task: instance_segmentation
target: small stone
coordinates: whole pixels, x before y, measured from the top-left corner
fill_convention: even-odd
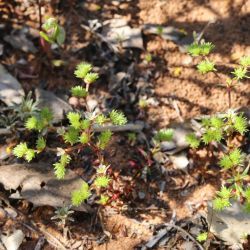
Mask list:
[[[22,231],[23,230],[17,230],[13,232],[14,233],[8,236],[2,235],[1,234],[1,239],[3,243],[8,250],[18,250],[24,239],[25,235]]]
[[[193,60],[193,58],[189,55],[187,55],[183,58],[182,63],[185,67],[186,66],[191,64]]]
[[[17,80],[17,79],[12,76],[12,75],[8,73],[6,69],[0,64],[0,98],[6,105],[10,106],[14,104],[20,104],[24,95],[24,92],[21,85]]]
[[[111,1],[112,5],[117,6],[121,3],[118,1],[112,1],[112,3]]]
[[[70,97],[68,101],[70,105],[73,105],[71,106],[75,107],[79,106],[79,102],[80,103],[78,98],[76,97]]]
[[[38,88],[36,89],[35,90],[36,100],[39,101],[39,108],[47,107],[52,111],[53,115],[53,122],[55,123],[59,122],[63,119],[65,114],[72,110],[72,107],[65,101],[54,94],[53,92]]]
[[[187,169],[187,167],[189,163],[189,161],[188,161],[186,153],[181,153],[179,154],[170,156],[170,159],[176,168],[182,170],[186,171]]]
[[[27,37],[22,33],[23,34],[13,35],[8,35],[4,36],[4,40],[10,44],[13,48],[22,50],[23,52],[36,53],[38,51],[37,49],[31,41],[27,39]]]
[[[146,196],[146,194],[144,192],[140,191],[139,190],[138,195],[140,199],[144,199]]]
[[[163,164],[167,162],[168,161],[168,157],[163,153],[162,152],[158,152],[153,155],[154,160],[160,164]]]
[[[164,141],[163,143],[162,141],[160,145],[161,151],[165,152],[166,151],[174,150],[176,147],[176,146],[175,142],[171,141]]]
[[[8,145],[4,145],[0,147],[0,160],[5,160],[12,154],[10,149]]]
[[[12,218],[16,218],[18,214],[17,213],[14,209],[8,207],[6,208],[5,209],[5,210],[10,217]]]
[[[98,102],[94,99],[89,99],[88,101],[87,99],[87,104],[90,110],[92,111],[98,106]]]
[[[128,9],[129,5],[128,3],[123,3],[119,5],[119,8],[122,9]]]

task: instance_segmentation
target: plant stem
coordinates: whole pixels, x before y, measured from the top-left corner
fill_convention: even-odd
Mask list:
[[[229,109],[231,109],[231,88],[230,85],[227,89],[228,95],[228,101]]]
[[[41,8],[41,4],[40,0],[37,0],[39,15],[39,28],[40,32],[42,28],[42,19]]]

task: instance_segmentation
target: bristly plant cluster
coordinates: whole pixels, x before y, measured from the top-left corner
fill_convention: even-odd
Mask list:
[[[246,179],[249,166],[245,168],[244,159],[244,155],[241,150],[235,147],[232,142],[233,137],[237,134],[244,135],[247,131],[247,120],[240,114],[230,111],[224,115],[216,116],[209,118],[203,119],[201,123],[202,125],[202,135],[199,137],[192,133],[187,135],[186,140],[192,148],[197,149],[201,144],[206,145],[211,145],[215,142],[219,143],[225,141],[229,149],[227,153],[219,159],[219,165],[224,171],[226,170],[231,172],[231,178],[227,180],[227,187],[225,186],[222,187],[217,196],[213,202],[213,207],[218,210],[221,210],[226,207],[230,206],[230,198],[243,199],[246,195],[247,190],[244,186],[244,180]],[[250,207],[249,204],[250,199],[245,199],[245,206],[246,208]],[[227,189],[227,195],[224,194]]]
[[[127,119],[121,111],[113,110],[107,114],[97,114],[88,108],[87,101],[89,90],[89,86],[96,81],[99,77],[97,73],[92,72],[92,65],[84,62],[77,65],[74,75],[82,80],[82,84],[71,88],[71,94],[77,98],[85,98],[85,111],[79,111],[69,112],[67,115],[69,126],[57,129],[58,135],[62,138],[62,142],[66,146],[54,149],[47,146],[47,141],[48,133],[56,131],[52,123],[53,115],[48,108],[44,108],[27,118],[25,122],[25,127],[27,130],[36,132],[38,137],[37,137],[35,149],[31,147],[30,143],[24,142],[19,143],[13,150],[13,154],[19,158],[23,158],[30,163],[37,155],[44,151],[49,151],[56,152],[58,160],[54,165],[55,174],[58,179],[62,179],[65,177],[67,170],[67,166],[71,163],[73,154],[82,150],[87,147],[97,156],[99,165],[96,169],[96,175],[94,180],[91,184],[91,186],[86,182],[84,182],[79,190],[75,190],[72,194],[72,205],[78,206],[85,201],[91,196],[91,190],[94,189],[99,196],[99,200],[98,203],[104,205],[108,202],[109,198],[105,193],[111,181],[111,179],[107,171],[109,167],[104,158],[103,149],[104,151],[112,137],[112,132],[104,127],[106,123],[121,126],[127,124]],[[98,133],[94,131],[97,126],[102,128],[103,131]]]
[[[213,151],[213,143],[216,142],[218,143],[225,142],[227,146],[227,152],[221,158],[219,161],[219,166],[225,171],[229,171],[231,176],[217,193],[216,197],[213,201],[213,208],[217,210],[222,210],[226,207],[230,206],[230,199],[236,199],[244,202],[245,210],[250,212],[250,188],[245,186],[245,181],[248,175],[249,165],[247,167],[244,160],[245,157],[241,150],[233,144],[233,139],[236,134],[244,136],[247,131],[248,124],[246,118],[241,114],[237,113],[231,109],[231,89],[238,82],[248,77],[247,75],[250,64],[250,56],[245,56],[240,59],[239,64],[231,73],[232,77],[227,79],[226,83],[228,95],[228,99],[229,111],[224,114],[219,115],[209,118],[203,119],[201,123],[202,127],[201,132],[202,134],[198,136],[193,133],[187,135],[186,140],[192,148],[197,149],[201,144],[206,145],[210,145]],[[216,72],[216,63],[208,59],[207,57],[214,48],[214,44],[207,42],[202,42],[200,43],[195,43],[189,46],[188,53],[192,56],[197,57],[199,56],[203,58],[201,62],[197,66],[197,70],[202,74],[206,74],[210,72]]]

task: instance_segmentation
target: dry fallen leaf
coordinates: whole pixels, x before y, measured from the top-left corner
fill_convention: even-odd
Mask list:
[[[19,186],[21,189],[20,194],[22,198],[26,199],[31,202],[36,206],[40,206],[47,205],[55,207],[60,207],[67,206],[71,204],[71,195],[72,191],[81,187],[83,180],[72,171],[68,170],[64,180],[60,180],[56,179],[53,170],[52,166],[49,164],[37,163],[32,164],[20,164],[6,165],[0,166],[0,183],[2,183],[6,189],[16,190]],[[77,207],[73,207],[74,210],[89,212],[91,211],[90,207],[86,204],[82,204],[81,206]]]

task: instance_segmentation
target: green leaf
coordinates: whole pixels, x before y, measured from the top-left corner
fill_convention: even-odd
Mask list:
[[[201,48],[199,44],[198,43],[194,43],[190,45],[189,44],[187,51],[188,49],[188,52],[190,55],[195,57],[200,55],[201,51]]]
[[[79,113],[73,112],[69,112],[67,115],[68,121],[69,119],[70,124],[73,128],[78,129],[81,127],[81,121],[80,123],[81,115]]]
[[[188,47],[188,52],[190,55],[195,57],[196,56],[206,56],[213,50],[215,46],[210,42],[203,43],[199,44],[196,42],[194,43],[189,46]]]
[[[201,120],[203,121],[201,122],[203,127],[207,128],[211,126],[211,119],[205,118]]]
[[[239,68],[235,68],[233,72],[231,72],[234,76],[235,79],[239,81],[240,80],[244,79],[244,78],[248,76],[246,76],[247,72],[247,69],[244,67],[237,67]]]
[[[36,146],[37,150],[41,151],[45,149],[44,148],[46,147],[46,141],[43,137],[39,137],[36,142]]]
[[[236,149],[232,151],[229,156],[234,166],[238,166],[242,164],[243,160],[243,156],[244,157],[240,150],[238,149]]]
[[[80,136],[79,141],[83,144],[87,144],[89,141],[89,137],[87,133],[83,132]]]
[[[223,156],[219,162],[220,167],[227,169],[231,168],[232,166],[233,168],[233,164],[231,160],[230,161],[230,157],[226,155],[227,156]]]
[[[248,213],[250,213],[250,202],[248,201],[244,203],[244,211]]]
[[[222,119],[217,117],[212,117],[210,121],[211,122],[211,126],[214,126],[212,127],[219,129],[217,128],[222,128],[224,125],[224,123]]]
[[[243,115],[239,115],[234,117],[234,122],[233,120],[234,124],[233,125],[234,129],[242,135],[243,135],[247,132],[248,122],[247,124],[247,120],[244,116],[243,118]]]
[[[109,200],[109,197],[105,195],[102,195],[102,193],[98,202],[98,203],[102,205],[106,205]]]
[[[90,120],[85,119],[81,121],[81,129],[85,130],[89,128],[91,124]]]
[[[196,238],[198,242],[203,242],[207,240],[208,234],[207,232],[202,232],[204,233],[200,233],[199,236],[198,234]]]
[[[249,203],[250,201],[250,187],[248,187],[244,192],[244,196]]]
[[[207,59],[202,61],[197,65],[197,67],[198,71],[203,74],[205,74],[209,72],[216,71],[214,62],[210,61]]]
[[[235,149],[228,155],[223,156],[221,160],[219,161],[219,165],[223,168],[227,169],[232,168],[232,167],[241,165],[243,160],[243,156],[240,150],[239,149]]]
[[[213,202],[213,208],[218,211],[220,211],[231,205],[230,201],[228,199],[218,198],[218,197],[214,199]]]
[[[66,143],[70,143],[72,145],[78,142],[79,136],[79,130],[74,128],[75,127],[70,127],[67,132],[63,135],[64,140]]]
[[[47,34],[42,31],[39,32],[39,33],[42,38],[49,43],[52,44],[54,41],[51,39],[50,38]]]
[[[76,70],[74,72],[75,76],[78,78],[84,79],[88,73],[92,70],[92,65],[84,62],[81,63],[76,66]]]
[[[58,162],[53,164],[54,168],[55,176],[56,174],[57,179],[63,179],[65,176],[66,172],[65,165],[61,164],[63,163]]]
[[[59,179],[63,179],[65,176],[66,172],[66,168],[65,168],[68,163],[69,165],[69,163],[71,159],[71,157],[70,156],[66,154],[62,154],[59,162],[53,164],[56,177]]]
[[[174,133],[173,129],[160,129],[162,130],[158,131],[154,137],[155,140],[158,141],[171,141],[173,138]]]
[[[224,186],[222,186],[220,191],[217,191],[217,195],[221,197],[219,198],[227,199],[227,200],[231,197],[232,191],[231,189],[227,188]]]
[[[31,116],[33,117],[28,118],[26,122],[25,123],[25,128],[27,128],[29,130],[35,130],[37,129],[37,125],[38,121],[36,117],[35,116]]]
[[[13,153],[16,157],[20,158],[24,157],[24,156],[26,153],[28,149],[27,144],[25,141],[24,143],[20,143],[13,149]]]
[[[202,136],[202,139],[205,144],[208,144],[212,142],[213,141],[217,141],[217,142],[221,141],[221,140],[223,136],[222,130],[218,129],[214,129],[210,128],[209,129],[208,128]]]
[[[163,33],[163,27],[162,26],[158,26],[157,29],[157,34],[161,36]]]
[[[48,18],[42,26],[42,28],[46,31],[50,31],[52,29],[56,28],[58,24],[57,21],[57,19],[53,17],[49,17],[51,18]]]
[[[84,77],[84,81],[89,84],[91,84],[95,82],[99,77],[100,76],[96,73],[89,73]]]
[[[71,88],[71,92],[72,96],[79,98],[83,98],[87,96],[87,92],[86,89],[81,86],[77,85],[79,86],[76,86]]]
[[[58,30],[57,34],[56,39],[57,44],[61,46],[63,43],[64,43],[66,34],[64,28],[60,26],[58,26]]]
[[[104,188],[108,187],[109,184],[111,180],[109,177],[105,176],[99,176],[95,179],[94,184],[94,185],[100,188],[102,187]]]
[[[250,65],[250,56],[245,56],[241,58],[240,61],[240,65],[242,65],[244,67],[249,67]]]
[[[30,162],[35,156],[35,151],[32,149],[27,149],[27,150],[24,157],[26,161]]]
[[[85,182],[84,181],[80,189],[78,190],[73,191],[72,194],[71,201],[73,206],[80,206],[83,202],[89,198],[91,194],[89,188],[88,184]]]
[[[40,113],[41,119],[46,121],[48,123],[52,121],[53,119],[53,114],[49,108],[47,107],[43,107],[45,108],[42,108]]]
[[[206,56],[213,50],[215,46],[210,42],[205,42],[207,43],[202,43],[200,46],[201,50],[200,55],[205,56]]]
[[[103,150],[104,150],[111,139],[112,133],[110,130],[105,131],[101,132],[101,133],[98,137],[99,141],[98,145],[99,143],[99,148]]]
[[[106,116],[102,114],[98,115],[95,119],[95,121],[98,125],[102,125],[108,120]]]
[[[109,115],[111,120],[114,125],[125,125],[127,123],[127,119],[123,113],[116,110],[112,110]]]
[[[69,163],[71,160],[71,158],[68,154],[64,153],[66,154],[62,154],[61,157],[60,162],[64,165],[70,164]]]
[[[191,147],[192,148],[196,149],[197,148],[198,148],[200,144],[200,140],[196,137],[194,133],[189,133],[191,134],[186,135],[186,141]]]

